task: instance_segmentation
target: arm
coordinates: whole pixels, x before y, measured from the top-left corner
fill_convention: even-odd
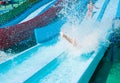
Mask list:
[[[73,40],[66,35],[62,32],[60,32],[61,37],[63,37],[70,43],[74,45],[72,46],[77,46],[77,44],[75,40]]]

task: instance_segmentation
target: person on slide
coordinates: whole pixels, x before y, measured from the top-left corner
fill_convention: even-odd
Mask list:
[[[99,9],[99,8],[94,5],[92,1],[93,0],[90,0],[90,1],[87,6],[88,10],[87,13],[87,17],[92,17],[95,12],[93,12],[93,10],[94,8]]]
[[[88,47],[88,46],[91,46],[91,44],[90,45],[88,44],[88,45],[85,45],[85,47],[84,47],[77,42],[76,42],[76,40],[74,40],[69,37],[65,34],[63,32],[60,32],[60,36],[64,38],[76,48],[77,47],[77,49],[81,49],[81,46],[82,48],[86,48],[86,46]],[[95,51],[94,51],[94,48],[87,48],[88,49],[82,50],[84,52],[84,55],[92,55]],[[93,44],[92,44],[93,45]]]

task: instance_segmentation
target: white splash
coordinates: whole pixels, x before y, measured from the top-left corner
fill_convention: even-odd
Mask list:
[[[4,51],[0,51],[0,57],[3,56],[7,56],[7,55]]]
[[[5,61],[11,57],[13,57],[13,54],[9,53],[5,53],[4,51],[0,51],[0,63],[4,61]]]
[[[79,14],[81,14],[77,11],[81,11],[76,8],[79,6],[80,2],[79,0],[65,0],[59,5],[63,7],[61,11],[59,12],[58,16],[62,17],[61,16],[64,18],[68,19],[67,20],[67,22],[69,22],[73,24],[78,24],[80,22],[80,18],[81,18]],[[72,19],[72,20],[71,21],[71,19]]]

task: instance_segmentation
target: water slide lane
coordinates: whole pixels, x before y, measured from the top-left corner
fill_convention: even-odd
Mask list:
[[[97,19],[99,21],[101,21],[101,19],[103,16],[108,3],[109,3],[110,0],[106,0],[103,6],[102,7],[101,13],[99,15]]]
[[[97,29],[102,32],[101,36],[104,37],[103,40],[105,39],[105,42],[109,44],[109,37],[111,33],[112,27],[112,20],[114,19],[116,12],[120,11],[116,8],[119,7],[118,1],[120,0],[110,0],[109,5],[107,7],[101,20],[98,21],[102,21],[98,24],[100,24],[99,28],[97,25],[96,29],[97,31]],[[93,71],[96,67],[93,66],[97,65],[103,56],[107,48],[108,47],[104,46],[104,42],[102,40],[100,41],[102,45],[98,47],[100,48],[96,49],[96,51],[95,55],[91,55],[95,57],[90,57],[93,58],[93,61],[89,62],[89,64],[91,64],[87,69],[89,70],[85,72],[82,77],[80,75],[79,79],[80,78],[78,82],[83,82],[87,79],[84,77],[89,77],[89,75],[92,71],[93,73]],[[114,2],[114,6],[113,4]]]
[[[52,6],[56,1],[57,0],[51,0],[53,1],[49,2],[42,6],[38,9],[36,10],[25,18],[21,21],[20,20],[19,24],[27,21],[35,17],[36,17],[36,16],[41,14]]]
[[[12,26],[13,25],[22,23],[31,19],[42,13],[49,8],[50,8],[51,4],[55,3],[57,0],[51,0],[53,1],[49,0],[45,0],[47,1],[41,1],[35,5],[33,6],[31,6],[33,7],[29,9],[22,14],[18,17],[11,21],[1,26],[0,27],[0,28],[8,26]]]
[[[67,40],[61,40],[60,38],[58,39],[57,37],[52,40],[48,42],[43,44],[42,46],[40,45],[38,45],[34,47],[27,50],[26,51],[28,52],[19,53],[21,54],[16,55],[16,57],[21,55],[21,59],[17,59],[20,58],[19,56],[16,60],[15,57],[8,62],[6,64],[8,65],[7,69],[6,66],[4,69],[5,64],[1,64],[4,66],[1,66],[0,64],[1,69],[0,67],[0,79],[1,83],[22,83],[27,79],[33,75],[33,74],[39,70],[40,70],[50,62],[56,57],[57,57],[61,54],[63,53],[63,49],[68,49],[69,45],[66,41]],[[62,47],[65,46],[67,47]],[[56,51],[53,51],[54,50]],[[8,68],[9,67],[11,68]]]
[[[104,52],[106,48],[106,46],[102,46],[104,47],[99,47],[94,51],[89,52],[91,53],[86,54],[84,53],[80,55],[82,56],[74,57],[73,56],[77,56],[76,55],[72,55],[72,56],[71,58],[68,58],[62,62],[61,63],[61,64],[57,66],[57,68],[52,71],[47,76],[43,78],[36,82],[43,83],[49,83],[47,82],[51,83],[53,82],[58,83],[56,82],[60,83],[58,82],[71,83],[77,83],[78,81],[79,80],[79,82],[87,83],[89,80],[91,76],[91,71],[92,73],[95,67],[98,63],[97,61],[101,61],[100,60],[104,54],[103,50]],[[118,0],[117,1],[111,0],[113,1],[110,1],[108,5],[106,11],[105,9],[104,15],[100,24],[104,22],[104,20],[110,19],[108,20],[110,20],[109,24],[105,27],[103,28],[110,28],[111,26],[110,27],[113,17],[114,19],[114,16],[116,12]],[[105,31],[104,30],[102,27],[105,25],[102,25],[101,30],[104,31],[100,34],[103,36]],[[110,9],[114,10],[111,14],[111,11],[109,10],[112,10]],[[69,54],[65,55],[70,57],[70,55]],[[110,13],[111,15],[111,17],[106,17],[109,16]],[[101,41],[100,41],[100,42],[104,43]],[[27,80],[26,83],[28,83]],[[87,79],[85,78],[88,77]],[[114,2],[114,6],[113,4]],[[87,70],[88,68],[88,72]],[[79,79],[80,78],[80,81]]]

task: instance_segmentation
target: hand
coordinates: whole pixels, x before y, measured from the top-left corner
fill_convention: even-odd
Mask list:
[[[77,46],[77,43],[74,39],[73,44],[73,46]]]

